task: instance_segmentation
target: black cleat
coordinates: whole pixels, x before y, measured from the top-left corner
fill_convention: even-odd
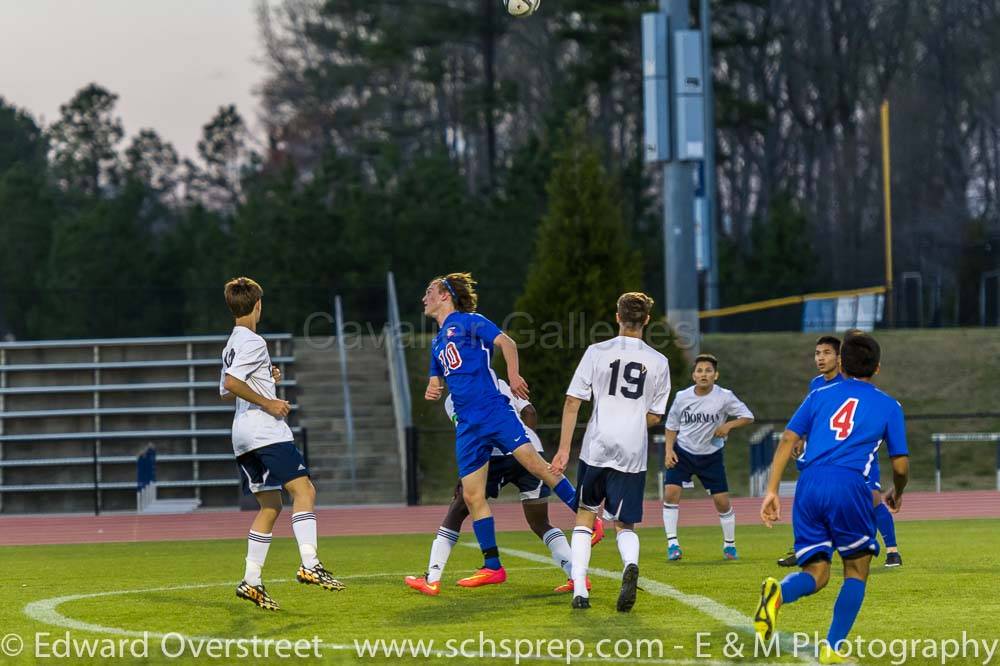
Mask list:
[[[790,549],[783,557],[778,559],[777,562],[778,566],[783,567],[797,567],[797,558],[794,549]]]
[[[276,611],[280,609],[278,603],[269,596],[263,585],[252,586],[244,580],[238,586],[235,592],[237,597],[251,602],[263,609]]]
[[[637,564],[628,564],[624,570],[622,578],[622,583],[620,593],[617,602],[617,610],[620,612],[629,612],[633,607],[636,601],[637,585],[639,574],[639,570]]]
[[[890,552],[886,553],[886,558],[885,567],[898,567],[902,565],[902,560],[901,556],[898,551],[896,552]]]
[[[581,596],[575,596],[572,601],[572,609],[589,609],[590,607],[589,598]]]
[[[345,589],[345,585],[338,580],[334,579],[330,573],[325,569],[320,562],[315,567],[309,568],[300,565],[296,575],[296,580],[300,583],[320,586],[323,590],[339,591]]]

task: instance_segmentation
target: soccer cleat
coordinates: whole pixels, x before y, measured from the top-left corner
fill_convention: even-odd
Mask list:
[[[425,576],[406,576],[404,582],[411,588],[429,596],[437,596],[440,592],[440,582],[428,583]]]
[[[495,584],[500,584],[506,582],[506,573],[503,567],[495,570],[484,567],[480,569],[474,574],[468,577],[458,580],[457,584],[462,587],[471,588]]]
[[[238,586],[235,592],[237,597],[251,602],[263,609],[276,611],[280,609],[278,603],[269,596],[263,585],[252,586],[244,580]]]
[[[818,660],[820,664],[835,664],[848,663],[848,659],[840,654],[828,645],[824,644],[821,648]]]
[[[345,585],[341,582],[333,578],[331,574],[319,562],[315,567],[309,568],[300,565],[296,575],[296,580],[300,583],[320,586],[323,590],[338,591],[345,589]]]
[[[902,565],[902,561],[901,556],[898,552],[887,552],[886,555],[885,567],[898,567]]]
[[[591,542],[592,548],[602,541],[605,535],[605,530],[603,525],[603,521],[599,515],[595,521]]]
[[[570,593],[574,591],[574,583],[572,579],[568,579],[566,583],[555,588],[553,592],[560,593]],[[592,589],[591,582],[588,575],[586,578],[586,588],[589,592]]]
[[[589,598],[581,596],[575,596],[572,601],[571,605],[573,609],[589,609],[590,607]]]
[[[788,551],[783,557],[778,559],[777,562],[778,566],[783,567],[796,567],[798,563],[796,555],[794,548]]]
[[[617,610],[620,612],[629,612],[634,606],[636,599],[637,584],[639,575],[639,570],[637,564],[630,564],[625,567],[622,578],[622,583],[620,593],[617,602]]]
[[[756,633],[766,641],[770,639],[775,630],[777,617],[782,601],[780,584],[776,579],[769,577],[762,584],[760,600],[754,616],[754,626]]]
[[[682,559],[682,551],[678,544],[668,546],[667,557],[667,561],[677,561]]]
[[[738,555],[735,546],[726,546],[723,550],[723,556],[725,560],[738,560]]]

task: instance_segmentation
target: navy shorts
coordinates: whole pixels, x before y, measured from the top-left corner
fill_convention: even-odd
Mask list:
[[[456,429],[456,455],[459,477],[462,478],[476,471],[489,462],[494,446],[509,454],[524,444],[530,443],[530,438],[511,406],[507,404],[491,413],[482,422],[467,422],[460,419]]]
[[[516,486],[520,492],[520,497],[522,501],[547,498],[551,493],[550,489],[539,479],[528,472],[513,456],[492,456],[489,461],[489,469],[486,490],[486,497],[493,499],[499,497],[500,490],[506,486],[512,484]]]
[[[622,472],[611,468],[591,466],[581,460],[579,464],[577,478],[577,490],[580,507],[597,513],[602,502],[604,502],[605,512],[614,520],[629,524],[638,523],[642,521],[646,471],[632,473]]]
[[[665,468],[664,485],[674,485],[681,486],[691,480],[692,476],[697,476],[704,488],[712,494],[725,493],[729,491],[722,449],[708,455],[697,455],[688,452],[680,446],[675,446],[674,450],[677,456],[677,464],[672,468]]]
[[[283,442],[269,445],[240,455],[236,460],[241,473],[243,492],[248,495],[273,490],[280,490],[290,481],[296,478],[310,475],[302,455],[293,442]]]
[[[863,474],[855,470],[834,466],[808,467],[797,480],[793,509],[793,527],[796,559],[800,566],[820,554],[830,559],[835,549],[843,559],[862,554],[878,555],[879,547],[876,537],[876,520],[871,491]]]

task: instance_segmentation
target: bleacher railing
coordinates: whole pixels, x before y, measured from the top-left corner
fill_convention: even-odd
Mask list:
[[[972,442],[987,443],[992,443],[996,445],[996,489],[1000,492],[1000,432],[984,433],[933,433],[931,438],[935,448],[935,488],[938,493],[942,492],[942,443]]]
[[[407,503],[412,506],[419,503],[419,489],[417,447],[417,432],[412,419],[412,406],[408,375],[395,282],[393,272],[387,272],[388,309],[385,336],[387,356],[390,375],[401,466],[401,482],[406,490]]]
[[[11,493],[55,493],[93,491],[95,513],[101,510],[103,492],[135,490],[136,481],[119,468],[136,464],[136,452],[159,440],[187,441],[186,450],[159,453],[159,463],[188,463],[189,475],[174,465],[167,479],[158,481],[159,488],[189,488],[197,500],[204,489],[227,486],[235,489],[241,483],[235,472],[226,475],[219,463],[233,460],[229,440],[231,433],[224,415],[233,411],[233,406],[217,400],[219,353],[227,336],[172,337],[12,342],[0,343],[0,512]],[[272,361],[288,377],[287,367],[294,363],[289,333],[264,336],[272,346]],[[173,419],[173,427],[137,427],[123,418],[141,422],[150,417]],[[279,396],[286,398],[286,390],[297,385],[293,378],[279,383]],[[64,476],[57,483],[45,469],[57,469]],[[207,476],[200,467],[214,463],[215,473]],[[15,469],[23,477],[13,484],[9,477]],[[25,469],[38,469],[37,473],[25,475]],[[164,381],[158,374],[174,375]],[[215,424],[204,423],[214,415]],[[89,454],[81,456],[81,445]],[[41,456],[34,450],[45,447]]]

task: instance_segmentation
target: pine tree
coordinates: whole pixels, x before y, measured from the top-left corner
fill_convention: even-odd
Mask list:
[[[522,295],[508,326],[521,347],[522,373],[531,387],[532,401],[544,421],[559,419],[565,390],[580,356],[590,343],[616,336],[615,303],[621,292],[641,289],[641,263],[638,253],[629,248],[622,218],[622,204],[609,176],[602,167],[598,149],[588,137],[582,121],[576,121],[564,135],[548,186],[549,209],[538,230],[535,258]]]

